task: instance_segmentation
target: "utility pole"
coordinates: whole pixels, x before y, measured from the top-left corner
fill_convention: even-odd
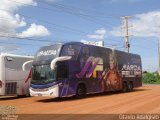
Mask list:
[[[125,41],[125,45],[124,43],[125,47],[125,52],[129,53],[130,44],[129,43],[129,33],[128,28],[129,30],[128,19],[131,17],[129,16],[123,16],[125,17],[121,17],[124,21],[125,28],[124,26],[125,32],[125,37],[124,35]]]
[[[158,58],[159,64],[158,62],[159,65],[158,70],[159,76],[160,74],[160,38],[158,38]]]

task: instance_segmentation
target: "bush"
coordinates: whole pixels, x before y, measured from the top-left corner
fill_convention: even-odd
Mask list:
[[[147,83],[152,84],[160,83],[160,77],[158,73],[144,73],[143,76],[143,80],[142,78],[143,82],[143,83]]]

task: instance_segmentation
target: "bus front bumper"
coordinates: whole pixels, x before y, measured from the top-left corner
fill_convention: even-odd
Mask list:
[[[42,96],[55,97],[59,97],[59,88],[57,84],[56,86],[48,87],[50,88],[39,89],[35,89],[30,87],[29,91],[30,89],[30,96]]]

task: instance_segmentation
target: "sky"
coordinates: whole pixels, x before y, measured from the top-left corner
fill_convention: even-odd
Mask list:
[[[129,16],[129,32],[130,52],[141,55],[142,60],[143,70],[149,71],[153,72],[158,70],[158,39],[160,39],[160,10],[159,6],[160,2],[159,0],[0,0],[0,52],[4,52],[25,55],[35,55],[36,51],[42,46],[53,44],[58,42],[81,41],[104,41],[106,47],[114,47],[119,50],[124,51],[124,22],[122,18],[124,16]]]

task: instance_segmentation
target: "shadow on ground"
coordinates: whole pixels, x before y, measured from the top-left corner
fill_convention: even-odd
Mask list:
[[[119,92],[121,91],[112,92],[98,93],[86,95],[86,97],[80,99],[87,99],[91,98],[98,97],[110,96],[118,94],[127,94],[131,93],[136,92],[148,91],[152,89],[135,89],[134,91],[125,93]],[[79,99],[75,97],[77,96],[70,96],[72,97],[67,97],[57,98],[53,98],[47,99],[37,100],[37,102],[49,103],[50,102],[59,102],[72,101],[79,100]]]
[[[60,102],[71,101],[80,100],[78,99],[74,96],[70,96],[72,97],[67,97],[57,98],[53,98],[45,99],[37,100],[37,102],[42,102],[46,103],[51,102]],[[87,99],[96,97],[100,97],[109,96],[117,94],[127,94],[130,92],[126,93],[123,93],[118,91],[116,92],[110,92],[100,93],[90,94],[85,97],[86,98],[80,98],[83,99]],[[30,97],[22,96],[17,96],[19,97],[15,96],[0,96],[0,101],[5,101],[3,100],[7,101],[21,99],[29,98]],[[152,90],[150,89],[136,89],[132,92],[138,92]]]
[[[29,98],[26,96],[0,96],[0,101],[9,100],[7,101],[12,100],[20,99]]]

